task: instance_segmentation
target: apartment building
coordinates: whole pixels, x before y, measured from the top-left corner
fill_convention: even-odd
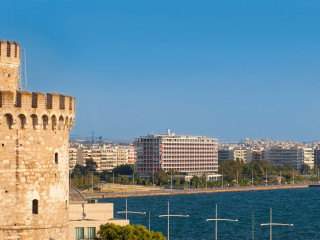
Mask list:
[[[251,156],[251,151],[250,149],[242,148],[228,148],[226,149],[219,149],[218,152],[218,158],[219,162],[223,161],[232,160],[236,161],[237,160],[242,161],[247,163],[251,162],[252,157]]]
[[[135,164],[137,160],[137,155],[136,150],[134,146],[135,145],[129,145],[128,147],[127,145],[128,151],[128,163],[131,164]]]
[[[124,146],[112,144],[102,144],[104,145],[83,146],[80,148],[69,148],[69,162],[70,170],[73,170],[75,164],[79,164],[85,166],[86,160],[91,160],[91,159],[97,163],[97,171],[112,171],[115,167],[129,163],[129,149],[127,145],[122,145]],[[132,160],[135,155],[133,153]],[[81,159],[81,161],[78,160]]]
[[[238,160],[243,162],[246,163],[250,163],[251,161],[251,151],[250,149],[240,148],[235,148],[233,151],[233,156],[234,160]]]
[[[314,166],[314,149],[310,148],[302,148],[298,147],[300,148],[293,148],[289,149],[281,148],[277,148],[267,149],[265,152],[265,159],[275,164],[279,165],[283,165],[290,164],[294,166],[294,168],[299,170],[302,166],[302,164],[306,164],[311,168],[315,167]]]
[[[76,148],[69,148],[69,171],[72,171],[77,163],[77,161],[78,149]]]
[[[308,165],[311,169],[314,167],[314,149],[310,148],[303,148],[301,149],[303,153],[303,163]]]
[[[284,165],[291,164],[294,168],[299,170],[301,167],[303,163],[303,151],[300,149],[295,148],[289,149],[281,148],[277,148],[265,149],[265,159],[277,165]]]
[[[316,147],[314,150],[314,164],[318,166],[319,168],[320,166],[320,147]]]
[[[162,169],[167,172],[170,171],[175,171],[192,175],[200,175],[205,174],[215,176],[218,170],[218,143],[217,139],[213,139],[202,136],[184,136],[176,135],[168,130],[168,134],[163,134],[143,136],[135,139],[134,143],[136,147],[137,155],[136,170],[139,175],[149,175],[158,170]]]
[[[233,160],[234,159],[233,154],[233,150],[227,149],[219,149],[218,152],[218,159],[219,163],[223,161]]]
[[[264,150],[262,149],[251,149],[251,160],[252,162],[259,161],[264,159]]]

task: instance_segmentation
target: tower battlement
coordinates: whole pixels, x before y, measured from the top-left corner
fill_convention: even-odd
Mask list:
[[[74,125],[75,107],[75,98],[64,95],[59,95],[51,93],[43,94],[45,93],[17,91],[15,99],[13,92],[7,91],[0,91],[0,113],[6,117],[6,123],[9,129],[20,129],[31,128],[38,129],[40,126],[44,129],[50,129],[54,130],[59,129],[69,129]]]
[[[3,63],[20,64],[20,55],[21,49],[20,51],[20,46],[18,43],[11,41],[0,40],[0,62]]]

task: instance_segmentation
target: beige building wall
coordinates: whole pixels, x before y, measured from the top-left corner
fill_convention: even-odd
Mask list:
[[[69,239],[75,239],[75,232],[76,228],[84,228],[84,239],[87,239],[87,233],[88,235],[87,228],[95,228],[96,234],[99,230],[100,224],[112,223],[123,226],[129,224],[129,220],[121,219],[117,219],[113,218],[114,214],[113,209],[113,203],[77,203],[75,204],[70,204],[69,211],[69,224],[70,222],[69,231]]]

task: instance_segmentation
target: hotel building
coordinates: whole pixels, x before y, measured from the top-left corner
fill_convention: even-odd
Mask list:
[[[149,135],[138,138],[135,139],[134,143],[136,148],[137,154],[136,170],[139,175],[149,175],[158,170],[162,169],[167,172],[174,171],[191,175],[199,175],[206,174],[208,178],[217,176],[218,168],[218,140],[204,137],[205,136],[181,136],[168,132],[168,134]]]

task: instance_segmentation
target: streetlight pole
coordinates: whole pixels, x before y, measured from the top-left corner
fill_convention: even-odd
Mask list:
[[[219,239],[218,238],[217,236],[218,228],[218,221],[225,221],[234,222],[238,222],[238,220],[236,219],[218,219],[218,214],[217,205],[216,203],[216,207],[215,218],[213,219],[206,219],[206,221],[215,221],[215,240]]]
[[[221,187],[223,188],[223,170],[222,173],[222,183]]]
[[[237,188],[239,186],[238,183],[238,169],[237,172]]]
[[[252,208],[252,240],[254,240],[254,211]]]
[[[208,178],[207,174],[205,175],[206,179],[206,190],[207,188],[207,176]]]
[[[253,179],[254,181],[253,174],[253,168],[252,171],[252,188],[253,186]]]
[[[172,189],[172,169],[171,171],[171,191]]]
[[[91,177],[92,189],[92,194],[93,192],[93,173],[92,171]]]
[[[152,174],[152,179],[153,183],[152,187],[154,190],[154,170]]]
[[[145,215],[146,213],[147,212],[142,212],[128,211],[127,208],[127,198],[126,200],[126,204],[125,209],[127,210],[123,211],[119,211],[116,213],[121,214],[125,213],[126,219],[127,221],[128,217],[127,219],[128,216],[126,215],[131,214],[140,214]]]
[[[266,168],[266,187],[268,184],[268,173]]]
[[[170,212],[169,201],[168,202],[168,211],[167,213],[169,214],[165,215],[159,215],[159,217],[167,217],[167,240],[170,240],[170,217],[189,217],[189,215],[173,215],[171,214],[170,216]]]
[[[291,224],[275,223],[272,222],[272,208],[270,208],[270,223],[265,223],[260,225],[263,226],[270,226],[270,240],[272,240],[272,226],[288,226],[292,227],[295,225]]]
[[[281,170],[280,172],[280,186],[282,182],[281,174]]]
[[[293,171],[293,180],[292,184],[294,185],[294,168]]]

